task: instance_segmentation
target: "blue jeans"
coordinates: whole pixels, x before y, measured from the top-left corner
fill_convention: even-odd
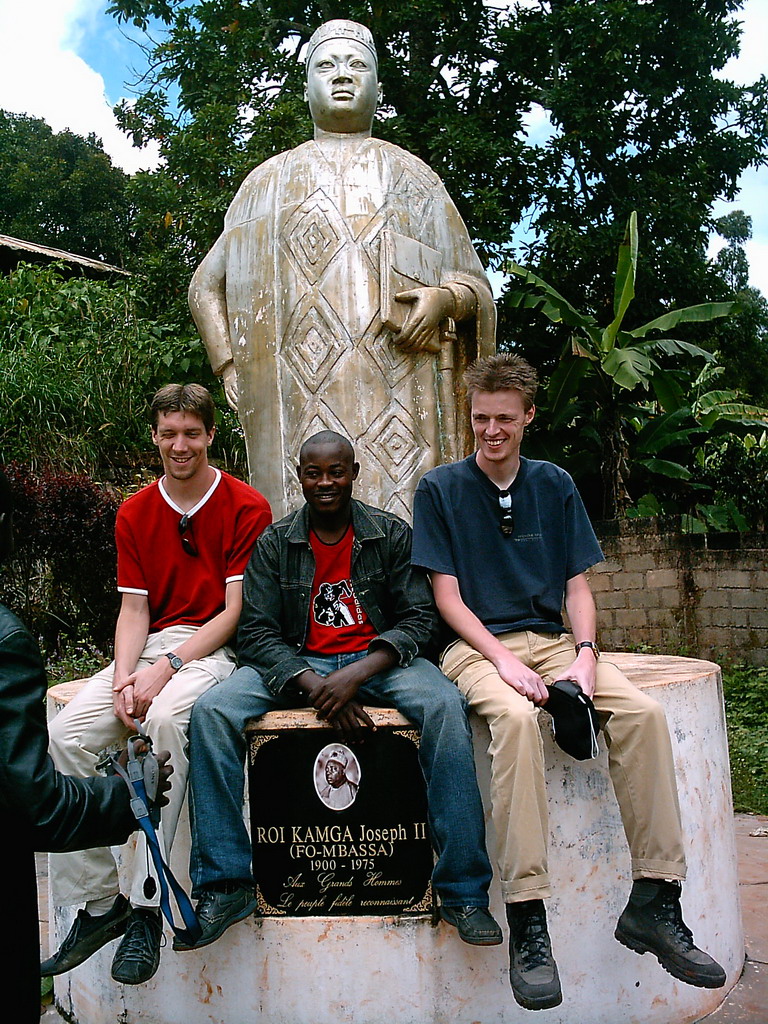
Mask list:
[[[370,678],[356,695],[360,703],[395,707],[422,731],[418,758],[426,782],[431,834],[437,858],[432,883],[446,906],[488,906],[488,889],[492,872],[486,851],[484,817],[476,776],[466,704],[458,690],[432,663],[418,657],[407,668],[395,667]],[[252,884],[251,843],[243,819],[245,742],[244,729],[247,721],[273,711],[297,706],[295,690],[275,696],[264,685],[258,672],[245,666],[201,696],[194,705],[189,728],[190,760],[189,778],[192,833],[190,872],[195,897],[215,882],[238,880]],[[305,658],[321,676],[364,656],[359,654]]]

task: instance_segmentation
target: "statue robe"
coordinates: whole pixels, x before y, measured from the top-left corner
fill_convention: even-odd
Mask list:
[[[260,164],[245,180],[227,212],[223,236],[226,247],[226,300],[232,356],[238,376],[239,414],[246,438],[251,484],[268,497],[277,516],[301,502],[295,471],[300,444],[317,430],[334,429],[353,441],[362,468],[355,495],[410,520],[413,491],[424,472],[446,460],[464,455],[471,440],[465,413],[457,414],[456,377],[473,357],[494,352],[495,312],[490,287],[461,218],[438,177],[422,161],[398,147],[370,137],[334,135],[304,144]],[[459,326],[460,337],[445,354],[404,354],[392,341],[393,334],[381,321],[380,247],[385,229],[417,240],[442,254],[439,284],[453,282],[468,286],[476,294],[476,318]],[[231,354],[209,350],[212,366],[218,369]]]

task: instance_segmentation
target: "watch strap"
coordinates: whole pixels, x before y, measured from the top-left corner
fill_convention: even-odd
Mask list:
[[[578,654],[582,648],[590,648],[593,652],[596,659],[598,659],[600,655],[599,649],[596,643],[592,641],[581,641],[575,645],[575,652]]]

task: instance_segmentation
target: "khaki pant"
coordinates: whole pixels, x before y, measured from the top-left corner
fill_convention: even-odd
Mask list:
[[[455,681],[474,711],[487,720],[491,736],[489,751],[492,759],[491,798],[503,897],[507,903],[550,896],[547,856],[548,823],[543,746],[538,720],[539,708],[501,680],[493,665],[463,641],[458,641],[445,651],[441,666],[446,675]],[[632,876],[683,880],[686,872],[679,807],[670,739],[663,708],[635,686],[604,656],[598,663],[594,700],[608,748],[609,768],[631,854]],[[538,673],[546,683],[553,683],[575,659],[572,636],[518,632],[503,634],[497,638],[523,662]]]
[[[188,767],[187,752],[187,730],[192,706],[200,695],[233,672],[236,664],[227,648],[220,648],[207,657],[190,662],[177,672],[151,703],[144,725],[156,751],[169,750],[174,770],[168,804],[163,807],[158,835],[161,849],[167,862],[185,795]],[[95,767],[104,748],[123,741],[129,732],[113,712],[112,684],[114,668],[114,663],[90,679],[68,705],[54,718],[50,728],[50,753],[57,768],[65,774],[83,778],[96,775]],[[50,883],[53,902],[59,906],[75,905],[117,894],[119,883],[115,859],[109,847],[64,854],[52,854],[50,861]],[[139,833],[133,869],[130,899],[133,906],[155,906],[159,904],[159,885],[155,895],[149,899],[142,891],[148,873],[157,880],[143,832]],[[149,636],[137,667],[148,666],[176,648],[196,630],[194,626],[173,626]]]

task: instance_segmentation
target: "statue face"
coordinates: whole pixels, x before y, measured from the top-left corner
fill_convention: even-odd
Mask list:
[[[317,127],[330,132],[352,133],[370,130],[374,113],[381,97],[375,62],[367,48],[353,40],[341,38],[328,40],[316,48],[308,66],[305,94],[313,121]]]

